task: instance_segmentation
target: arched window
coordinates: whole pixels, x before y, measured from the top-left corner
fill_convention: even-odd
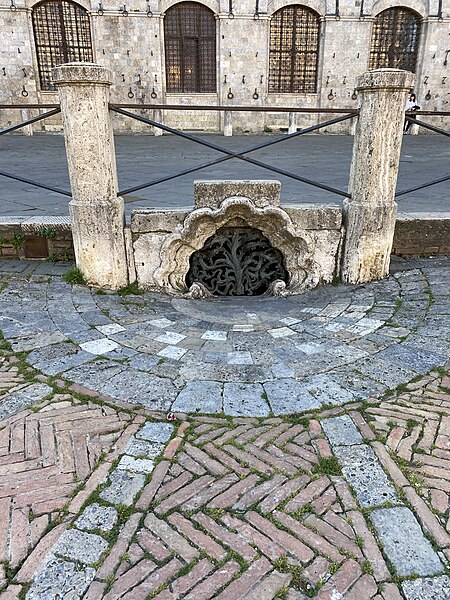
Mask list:
[[[270,26],[269,81],[269,93],[316,93],[320,27],[318,14],[309,8],[299,5],[292,5],[283,8],[274,13]]]
[[[78,4],[64,0],[47,0],[33,7],[33,26],[41,88],[45,91],[55,90],[51,77],[52,68],[61,64],[69,62],[93,62],[93,57],[89,18],[86,10]]]
[[[216,91],[216,24],[214,14],[210,9],[196,2],[182,2],[173,6],[167,10],[164,20],[166,79],[167,93],[203,93]]]
[[[417,14],[409,9],[401,7],[394,7],[386,10],[377,15],[373,25],[369,64],[369,69],[384,68],[397,68],[415,72],[421,27],[420,18]]]

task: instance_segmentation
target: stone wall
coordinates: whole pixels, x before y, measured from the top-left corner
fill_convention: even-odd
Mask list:
[[[407,0],[397,3],[390,0],[364,0],[364,16],[361,17],[361,0],[341,0],[339,19],[334,15],[336,7],[335,0],[305,0],[304,4],[317,11],[321,18],[321,35],[317,94],[267,94],[269,29],[271,14],[289,2],[282,0],[259,0],[259,16],[255,18],[256,0],[233,2],[234,18],[229,18],[229,0],[202,0],[217,16],[217,94],[165,94],[164,37],[163,26],[164,12],[173,4],[173,0],[130,0],[125,3],[128,16],[123,16],[119,10],[121,3],[108,0],[102,1],[103,15],[98,14],[98,2],[93,0],[79,0],[90,13],[94,53],[94,61],[110,69],[114,76],[111,97],[113,102],[148,103],[219,104],[284,107],[357,107],[357,100],[352,97],[357,75],[367,70],[371,31],[374,15],[391,6],[402,5],[417,11],[423,18],[416,87],[418,102],[423,110],[450,110],[450,80],[444,64],[447,49],[450,18],[450,3],[444,1],[442,22],[437,18],[438,0]],[[4,62],[4,72],[0,70],[0,98],[2,103],[57,103],[57,94],[40,91],[31,20],[32,0],[15,0],[18,9],[13,12],[5,5],[0,8],[0,45]],[[189,111],[185,113],[164,111],[163,118],[167,124],[185,129],[223,130],[223,117],[213,112]],[[288,125],[288,113],[251,113],[233,114],[234,131],[256,131],[286,129]],[[124,117],[114,116],[115,129],[125,131],[147,131],[146,126]],[[35,131],[60,129],[60,116],[33,126]],[[1,111],[1,125],[19,121],[20,111]],[[297,126],[302,127],[317,123],[319,116],[303,114],[298,116]],[[328,128],[330,133],[347,132],[351,126],[350,121]],[[442,125],[443,119],[434,116],[433,124]],[[231,89],[233,99],[226,98]],[[151,118],[153,111],[144,111]],[[153,16],[146,16],[149,8]]]
[[[401,256],[444,255],[450,255],[450,213],[426,214],[418,213],[416,214],[399,214],[397,218],[393,247],[393,254]],[[44,217],[33,218],[33,229],[26,225],[27,221],[25,217],[12,222],[4,218],[0,220],[0,258],[30,258],[25,251],[25,243],[27,236],[34,237],[44,237],[47,245],[46,257],[54,258],[59,260],[72,259],[73,255],[72,235],[68,218],[67,225],[49,224]],[[173,231],[184,219],[192,208],[164,211],[164,223],[162,232]],[[159,214],[156,209],[143,212],[140,216],[134,216],[133,237],[136,242],[141,234],[148,233],[148,224],[153,221],[145,215],[153,213],[153,219]],[[285,206],[286,211],[291,215],[296,212],[304,217],[308,216],[310,228],[313,224],[314,210],[307,206],[303,207]],[[326,229],[318,230],[316,226],[317,235],[323,238],[325,248]]]
[[[429,213],[427,214],[399,214],[396,223],[393,247],[393,253],[400,256],[444,255],[450,255],[450,213]]]

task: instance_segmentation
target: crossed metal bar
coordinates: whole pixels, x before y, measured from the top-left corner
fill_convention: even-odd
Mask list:
[[[415,191],[429,187],[433,185],[441,183],[450,179],[450,174],[445,176],[425,183],[405,190],[399,191],[395,193],[395,197],[399,197]],[[411,123],[417,125],[445,136],[450,137],[450,132],[446,131],[442,129],[419,120],[418,120],[413,116],[406,115],[405,119]]]
[[[223,162],[235,158],[245,161],[270,171],[336,194],[345,197],[351,197],[348,193],[338,189],[300,176],[248,157],[247,154],[270,146],[320,129],[349,119],[355,116],[355,112],[344,115],[273,140],[268,141],[240,152],[234,152],[220,146],[146,118],[124,110],[116,105],[110,105],[111,110],[123,115],[145,123],[222,153],[224,156],[195,167],[136,186],[118,192],[119,195],[123,195],[180,177]],[[72,197],[71,192],[28,179],[5,171],[0,171],[0,176],[9,178],[67,196]],[[50,111],[4,129],[0,131],[0,135],[6,134],[57,114],[61,111],[60,107],[55,107]],[[450,179],[450,174],[409,189],[396,192],[395,197],[399,197],[415,191],[441,183]],[[406,120],[432,131],[450,137],[450,133],[442,129],[419,120],[412,116],[406,115]],[[25,104],[23,108],[31,108]],[[18,106],[8,107],[9,108],[18,108]],[[7,108],[1,104],[0,108]]]
[[[113,105],[109,107],[115,112],[158,128],[193,142],[225,154],[225,156],[192,168],[130,188],[119,191],[119,195],[127,194],[142,189],[167,181],[231,159],[236,158],[276,173],[339,195],[345,197],[350,197],[349,193],[333,187],[300,176],[257,160],[248,157],[247,154],[255,151],[322,128],[337,123],[347,120],[355,116],[354,114],[349,114],[329,120],[294,133],[272,140],[266,142],[237,153],[223,147],[141,116],[137,115],[116,107]]]
[[[54,192],[70,197],[72,197],[71,192],[52,186],[31,180],[24,177],[3,171],[0,171],[0,176],[12,179]],[[60,106],[41,115],[33,117],[15,125],[6,128],[0,131],[0,135],[6,134],[26,126],[37,122],[60,113],[61,111]]]

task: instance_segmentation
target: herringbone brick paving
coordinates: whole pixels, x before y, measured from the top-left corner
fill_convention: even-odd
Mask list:
[[[147,515],[134,534],[122,559],[118,556],[90,588],[106,598],[254,598],[258,597],[380,599],[401,598],[400,591],[392,581],[393,574],[349,486],[339,474],[331,449],[321,429],[320,419],[260,419],[199,417],[193,420],[173,461],[163,460],[155,470],[158,486],[151,480],[137,505]],[[424,512],[407,482],[406,495],[442,546],[448,548],[449,539],[442,524]],[[371,416],[376,407],[364,407],[349,412],[364,436],[378,444],[362,413]],[[438,385],[436,375],[429,380]],[[191,543],[184,547],[183,538]]]
[[[0,422],[0,548],[0,585],[5,582],[5,565],[14,570],[20,565],[38,543],[47,530],[60,521],[66,507],[74,493],[90,475],[101,458],[108,455],[115,442],[133,419],[129,413],[117,411],[109,407],[81,401],[68,394],[53,393],[50,398],[31,410],[24,410]],[[20,361],[6,352],[7,356],[1,357],[0,384],[2,391],[14,392],[25,389],[31,384],[15,365]]]

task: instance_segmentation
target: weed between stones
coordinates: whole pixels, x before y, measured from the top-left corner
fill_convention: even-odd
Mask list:
[[[83,274],[77,267],[73,267],[73,268],[66,272],[63,276],[65,282],[71,285],[88,285]]]

